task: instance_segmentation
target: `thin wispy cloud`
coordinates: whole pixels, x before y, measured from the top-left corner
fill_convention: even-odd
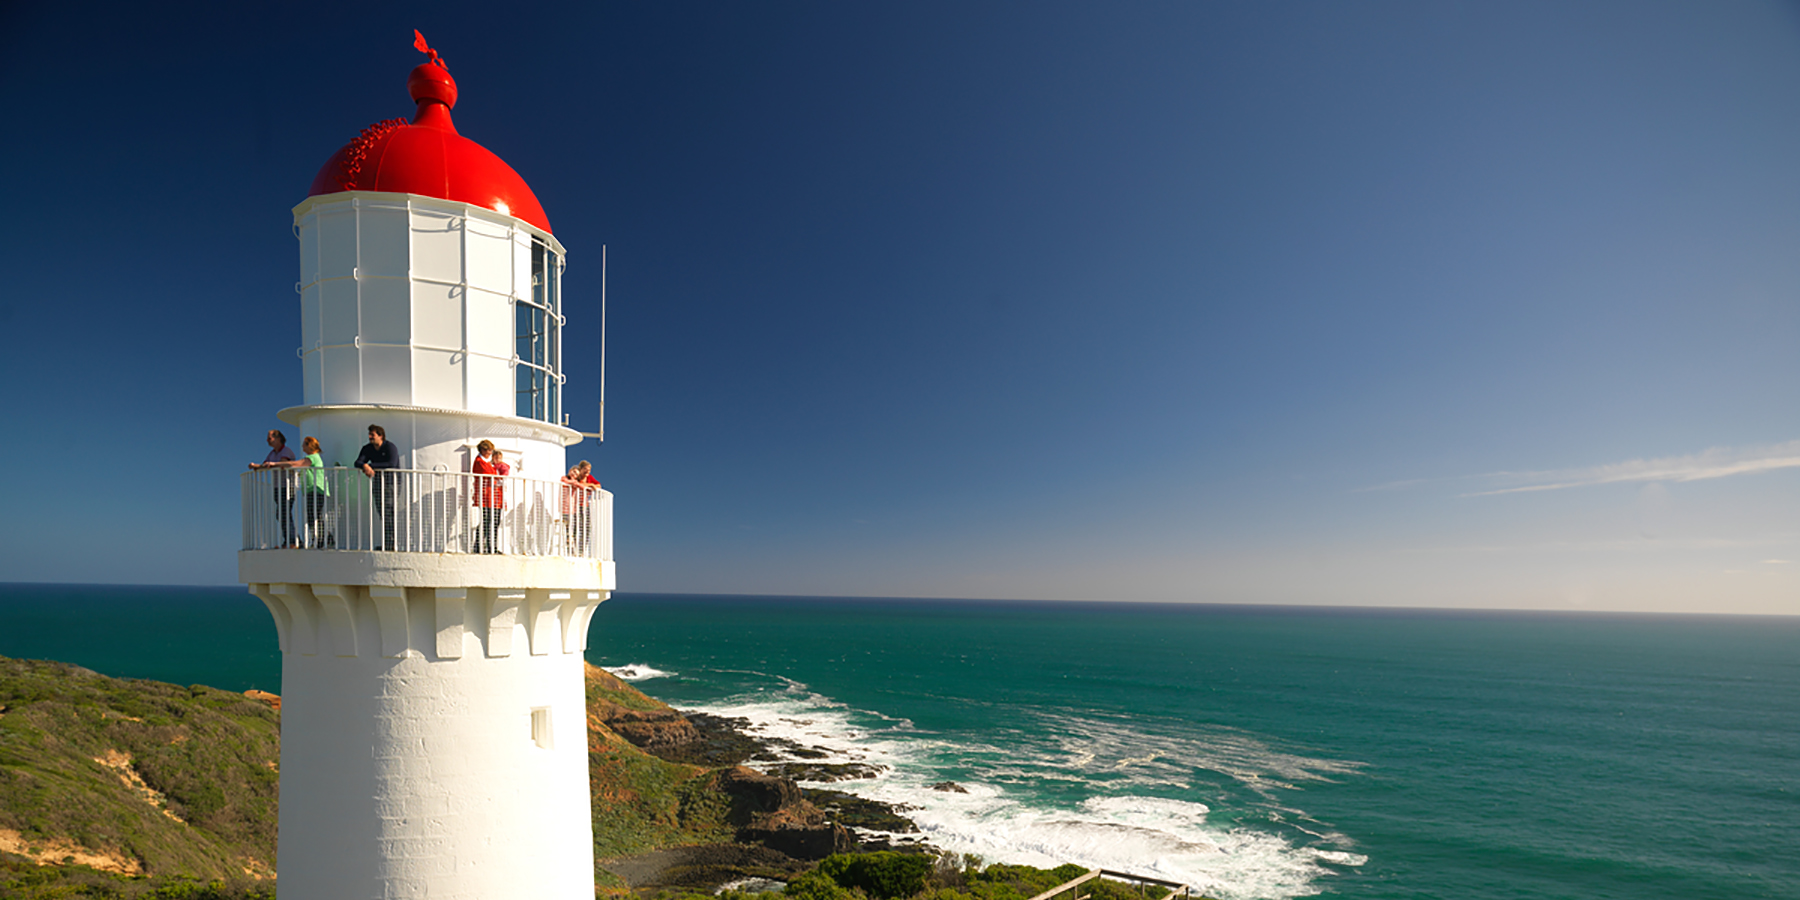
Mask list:
[[[1792,533],[1778,533],[1749,538],[1691,538],[1674,540],[1612,539],[1576,541],[1547,541],[1506,544],[1423,546],[1400,548],[1396,552],[1406,554],[1443,555],[1567,554],[1621,553],[1668,553],[1672,551],[1729,551],[1791,545],[1800,535]],[[1780,564],[1786,560],[1768,559],[1763,564]]]
[[[1352,489],[1352,493],[1361,493],[1399,490],[1429,483],[1450,480],[1445,478],[1416,478],[1395,481],[1364,487]]]
[[[1780,444],[1741,448],[1712,448],[1701,453],[1684,456],[1634,460],[1585,468],[1531,472],[1497,472],[1478,477],[1495,482],[1514,482],[1509,486],[1465,493],[1458,496],[1473,497],[1557,490],[1620,483],[1687,482],[1761,473],[1788,468],[1800,468],[1800,439]]]

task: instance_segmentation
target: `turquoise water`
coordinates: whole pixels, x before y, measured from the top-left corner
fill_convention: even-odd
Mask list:
[[[995,861],[1076,862],[1179,878],[1222,898],[1324,895],[1364,898],[1800,898],[1800,618],[1749,618],[618,595],[595,615],[588,656],[675,705],[747,717],[758,731],[826,748],[834,760],[877,766],[880,777],[833,786],[912,807],[933,843]],[[279,675],[272,628],[259,603],[238,589],[105,589],[0,585],[0,655],[62,658],[112,674],[269,689]],[[948,779],[967,793],[931,790]]]
[[[280,658],[274,625],[264,605],[242,587],[97,586],[83,585],[0,583],[0,656],[57,660],[81,665],[115,677],[146,678],[186,685],[199,684],[240,691],[252,688],[276,692],[280,682]]]

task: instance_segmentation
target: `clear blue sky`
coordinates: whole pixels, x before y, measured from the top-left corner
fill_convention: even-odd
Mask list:
[[[0,158],[10,179],[0,218],[0,419],[10,462],[0,527],[0,580],[230,583],[235,578],[239,476],[281,408],[299,403],[297,255],[289,214],[326,158],[367,123],[412,112],[404,89],[415,26],[443,53],[461,88],[457,126],[508,161],[535,188],[568,255],[568,409],[589,429],[597,390],[601,244],[611,254],[607,443],[577,448],[617,497],[617,551],[625,590],[1800,613],[1800,13],[1792,3],[646,3],[545,6],[17,3],[0,6]]]

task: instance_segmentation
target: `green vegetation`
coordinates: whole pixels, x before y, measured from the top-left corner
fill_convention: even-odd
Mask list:
[[[869,854],[835,855],[826,859],[811,873],[829,879],[842,888],[862,891],[866,896],[880,900],[899,900],[925,891],[928,878],[936,867],[932,857],[916,854],[902,854],[890,851]]]
[[[716,789],[707,770],[652,757],[629,745],[615,746],[598,740],[589,753],[589,773],[594,806],[593,828],[596,858],[602,859],[633,854],[672,845],[731,841],[734,830],[727,822],[731,799]]]
[[[130,877],[110,874],[79,866],[45,866],[0,859],[0,896],[13,900],[74,900],[80,898],[115,900],[275,900],[274,888],[265,884],[231,883],[220,880],[202,882],[179,876],[159,877]]]
[[[979,858],[886,852],[830,856],[813,869],[793,879],[779,894],[758,894],[730,891],[718,895],[720,900],[966,900],[1026,900],[1083,875],[1088,870],[1073,864],[1046,869],[1020,865],[994,865],[983,867]],[[1133,884],[1100,877],[1083,883],[1076,892],[1065,892],[1064,897],[1070,900],[1077,894],[1097,900],[1157,900],[1167,893],[1166,888]],[[711,900],[712,895],[664,891],[655,900]]]
[[[672,708],[632,688],[624,681],[591,664],[587,667],[586,698],[590,707],[602,702],[609,703],[628,710],[652,712],[675,712]]]
[[[647,696],[591,664],[587,667],[586,694],[589,711],[589,772],[593,811],[594,852],[597,860],[640,853],[666,846],[730,841],[734,831],[727,821],[731,799],[716,789],[708,768],[653,757],[614,732],[605,721],[618,710],[679,716],[672,708]],[[608,881],[617,881],[612,875],[601,873]]]
[[[137,680],[112,679],[66,663],[0,659],[0,897],[227,898],[255,896],[255,879],[273,874],[279,753],[277,715],[266,705],[231,692]]]

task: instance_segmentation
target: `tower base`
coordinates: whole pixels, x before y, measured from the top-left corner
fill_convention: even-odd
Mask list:
[[[283,900],[349,900],[398,897],[467,900],[498,897],[592,899],[594,887],[582,652],[589,618],[608,593],[597,589],[446,587],[252,581],[249,590],[267,605],[276,622],[283,658],[280,836],[277,865]]]

